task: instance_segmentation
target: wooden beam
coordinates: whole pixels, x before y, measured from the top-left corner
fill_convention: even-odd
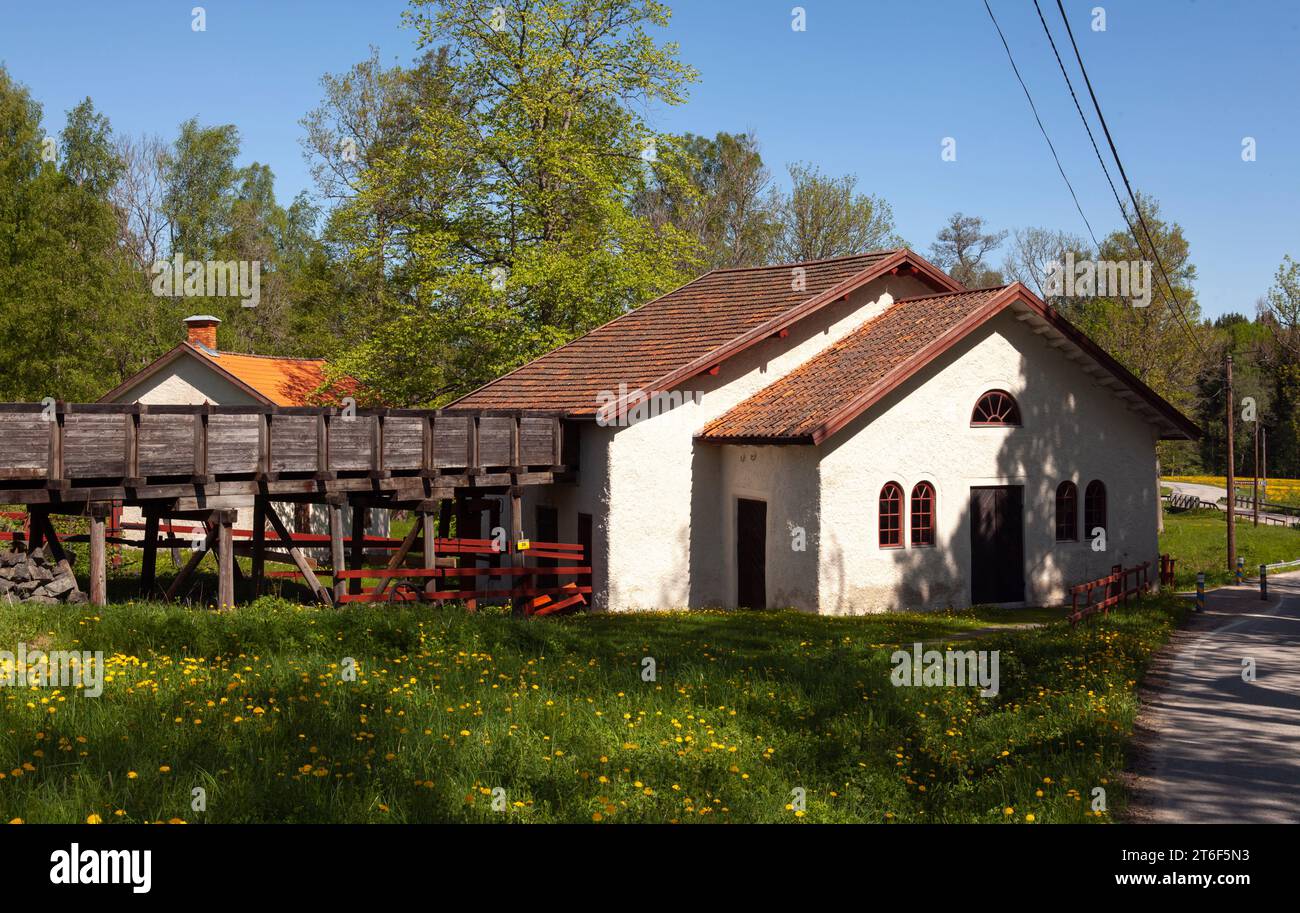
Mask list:
[[[235,604],[235,567],[232,529],[233,521],[232,512],[221,511],[215,517],[217,537],[218,579],[218,597],[217,604],[219,609],[232,608]]]
[[[28,506],[28,524],[29,538],[25,549],[30,552],[43,544],[45,536],[45,525],[43,521],[49,518],[49,509],[38,506]]]
[[[269,510],[266,515],[274,530],[288,551],[290,557],[317,599],[324,604],[331,605],[333,601],[329,592],[323,586],[315,575],[302,552],[296,545],[277,513],[273,510]]]
[[[100,505],[95,505],[97,509],[93,510],[90,519],[90,555],[89,562],[90,584],[90,600],[93,605],[100,606],[106,605],[106,571],[105,512]]]
[[[145,524],[140,589],[141,595],[147,597],[151,595],[156,585],[156,576],[158,545],[159,517],[155,512],[145,515]]]
[[[210,549],[214,546],[217,534],[215,528],[208,528],[204,541],[199,548],[192,549],[190,557],[173,580],[166,592],[165,597],[168,601],[175,599]]]
[[[333,593],[335,604],[340,603],[347,590],[345,579],[338,576],[338,572],[346,568],[343,526],[343,509],[341,500],[334,499],[327,504],[329,516],[329,525],[332,568],[334,572],[333,581]]]
[[[261,595],[265,574],[265,548],[266,514],[268,507],[268,501],[263,497],[257,496],[254,501],[252,535],[251,539],[252,553],[252,590],[254,600]]]
[[[350,569],[361,569],[364,565],[364,539],[368,508],[353,504],[352,509],[352,525],[350,547]],[[352,594],[360,594],[362,586],[362,581],[358,579],[348,579],[348,592]]]
[[[67,575],[75,578],[75,573],[49,516],[46,512],[41,518],[47,550],[61,571]]]
[[[517,486],[512,486],[509,496],[510,502],[510,543],[511,567],[516,568],[522,567],[524,563],[524,554],[518,550],[518,542],[523,538],[522,523],[522,489]],[[523,615],[524,600],[516,598],[512,608],[515,615]]]
[[[436,524],[436,517],[432,512],[424,511],[416,514],[417,521],[422,525],[423,548],[423,568],[429,570],[437,567]],[[426,584],[426,592],[432,592],[437,588],[431,578]]]
[[[422,534],[423,526],[418,517],[397,550],[390,556],[386,569],[391,571],[401,567],[417,539]],[[381,579],[379,584],[373,594],[380,597],[386,590],[391,578],[386,577]]]

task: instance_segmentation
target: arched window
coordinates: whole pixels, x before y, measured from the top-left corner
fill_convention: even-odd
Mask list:
[[[933,546],[935,542],[934,521],[935,491],[929,482],[919,482],[913,489],[911,495],[911,546]]]
[[[881,491],[879,501],[879,545],[883,548],[902,547],[902,528],[903,490],[896,482],[887,482]]]
[[[1056,493],[1056,530],[1055,535],[1056,541],[1078,541],[1078,501],[1077,486],[1071,481],[1063,481],[1058,487]]]
[[[1021,426],[1021,418],[1018,405],[1012,395],[1003,390],[991,390],[982,395],[976,404],[972,414],[971,422],[972,426]]]
[[[1099,480],[1093,480],[1088,485],[1085,491],[1084,518],[1084,533],[1086,537],[1090,538],[1094,535],[1093,530],[1099,527],[1106,530],[1107,518],[1106,489],[1103,483]]]

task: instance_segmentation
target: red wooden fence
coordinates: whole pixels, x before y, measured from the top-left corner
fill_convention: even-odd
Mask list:
[[[344,593],[339,597],[340,603],[430,600],[461,600],[474,607],[481,600],[508,600],[521,603],[525,616],[545,616],[574,610],[586,604],[592,588],[579,582],[593,573],[581,544],[532,541],[518,553],[527,559],[555,561],[554,565],[493,566],[489,567],[461,566],[450,567],[340,570],[334,576],[339,579],[379,580],[379,584],[358,594]],[[505,553],[491,540],[450,540],[438,539],[437,555],[458,555],[460,560],[498,557]],[[508,586],[493,589],[483,585],[495,577],[509,582]],[[560,577],[576,578],[566,583],[559,582]],[[388,581],[397,581],[390,590]]]
[[[1127,603],[1129,596],[1139,597],[1150,590],[1149,570],[1150,562],[1145,563],[1126,569],[1116,564],[1109,575],[1071,587],[1071,609],[1068,618],[1073,626],[1084,618],[1099,612],[1107,614],[1111,607]],[[1134,581],[1133,586],[1129,585],[1130,576]]]

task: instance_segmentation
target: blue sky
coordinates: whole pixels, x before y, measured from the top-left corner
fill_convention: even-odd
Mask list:
[[[807,31],[791,30],[792,0],[676,0],[669,36],[702,75],[685,106],[652,112],[653,126],[664,131],[756,131],[770,167],[782,178],[787,161],[811,161],[830,173],[857,173],[862,187],[892,204],[901,234],[924,254],[945,217],[957,210],[985,217],[994,229],[1039,225],[1086,234],[980,0],[805,0]],[[1252,310],[1286,252],[1300,258],[1300,5],[1289,0],[1090,0],[1068,3],[1066,9],[1130,178],[1186,230],[1200,275],[1197,287],[1204,314]],[[122,0],[110,3],[0,0],[0,59],[46,108],[47,127],[58,128],[67,109],[88,94],[121,132],[172,135],[185,118],[239,126],[245,159],[271,165],[282,201],[312,185],[301,150],[299,118],[319,101],[319,75],[343,70],[378,47],[384,59],[406,61],[414,51],[413,33],[400,25],[400,0],[266,0],[259,2],[208,1],[206,33],[190,31],[192,0]],[[1122,223],[1029,0],[990,0],[1094,230],[1099,237]],[[1063,39],[1054,0],[1039,0],[1059,42]],[[957,139],[957,161],[940,160],[942,138]],[[1257,142],[1257,161],[1242,162],[1242,140],[1249,135]],[[1092,31],[1091,9],[1105,7],[1106,31]]]

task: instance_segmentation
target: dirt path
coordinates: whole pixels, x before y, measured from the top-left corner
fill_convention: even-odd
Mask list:
[[[1134,792],[1129,816],[1139,823],[1300,823],[1300,572],[1270,577],[1270,600],[1260,601],[1257,586],[1227,587],[1209,593],[1206,611],[1177,633],[1156,657],[1142,689],[1131,781]],[[1243,680],[1243,660],[1254,661],[1255,681]]]

